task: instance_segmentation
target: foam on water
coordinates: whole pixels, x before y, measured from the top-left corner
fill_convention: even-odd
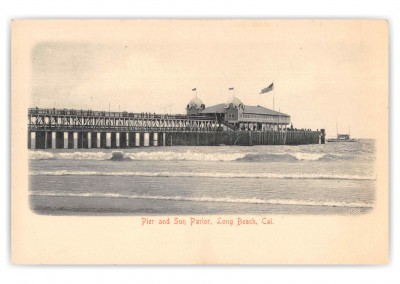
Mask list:
[[[120,153],[124,158],[134,160],[159,161],[234,161],[243,158],[247,154],[241,153],[205,153],[189,151],[183,152],[156,151],[152,152],[147,152],[143,151],[139,152],[101,152],[103,151],[95,152],[88,151],[66,152],[59,153],[55,152],[39,151],[29,151],[29,159],[34,160],[55,159],[78,160],[109,160],[113,158],[113,154]]]
[[[35,176],[64,176],[68,175],[85,176],[133,176],[156,177],[186,177],[215,178],[242,178],[287,179],[327,179],[350,180],[375,180],[376,177],[356,175],[319,174],[301,173],[290,173],[286,174],[278,173],[244,173],[222,172],[169,172],[165,171],[161,172],[151,172],[129,171],[106,172],[102,171],[80,171],[59,170],[55,171],[34,171],[30,172],[30,175]]]
[[[373,169],[374,154],[371,149],[373,144],[364,142],[365,152],[358,144],[348,145],[336,144],[291,146],[279,145],[243,147],[196,147],[150,147],[115,149],[63,149],[29,150],[30,164],[30,189],[32,207],[40,210],[44,207],[44,214],[64,214],[64,210],[78,215],[82,212],[98,214],[102,212],[106,214],[115,207],[118,212],[120,205],[127,206],[130,213],[145,212],[152,214],[171,214],[178,211],[185,214],[222,212],[229,213],[273,212],[294,213],[298,212],[322,214],[347,212],[347,208],[352,207],[365,209],[372,208],[375,202],[376,182],[377,177]],[[45,208],[53,208],[50,213]]]
[[[311,153],[303,152],[305,153],[299,152],[295,153],[292,153],[290,154],[298,160],[308,160],[315,161],[320,159],[324,157],[325,155],[326,154],[315,153]]]
[[[168,161],[173,161],[171,160],[180,161],[233,161],[244,158],[246,154],[242,153],[203,153],[190,151],[182,152],[171,152],[157,151],[155,152],[145,152],[127,153],[126,156],[133,160]]]
[[[28,151],[29,155],[29,159],[34,160],[56,159],[75,160],[106,160],[111,159],[113,153],[109,152],[92,152],[88,151],[66,152],[58,152],[36,151],[30,151],[32,150]]]
[[[231,203],[263,204],[284,205],[316,206],[342,207],[361,208],[370,208],[374,206],[368,203],[358,202],[334,202],[298,200],[282,199],[268,199],[266,200],[258,198],[241,198],[219,197],[196,197],[174,196],[130,195],[114,193],[66,193],[44,192],[32,192],[31,196],[45,196],[68,197],[86,197],[109,198],[120,198],[139,199],[162,200],[181,201],[204,202]]]
[[[237,152],[229,153],[224,153],[218,152],[208,153],[192,151],[189,150],[184,152],[160,151],[150,151],[130,152],[116,151],[118,152],[88,151],[61,152],[35,151],[29,150],[29,159],[34,160],[60,159],[71,160],[112,160],[116,153],[120,154],[123,158],[118,160],[156,161],[206,161],[210,162],[231,161],[260,162],[284,162],[307,161],[327,161],[345,159],[349,159],[353,156],[345,156],[337,154],[311,153],[305,152],[283,153],[261,153],[263,154]]]

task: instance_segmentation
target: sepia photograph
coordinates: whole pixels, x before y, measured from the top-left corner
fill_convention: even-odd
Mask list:
[[[24,178],[13,184],[13,220],[22,228],[21,216],[26,214],[38,222],[103,220],[136,220],[134,225],[162,232],[167,228],[205,226],[204,236],[210,243],[219,230],[232,234],[229,227],[247,230],[246,235],[258,230],[289,229],[307,238],[299,226],[305,219],[325,223],[339,223],[345,239],[335,244],[345,250],[351,240],[369,224],[378,224],[379,232],[367,237],[346,257],[315,253],[305,258],[257,255],[252,259],[228,255],[218,259],[214,254],[176,259],[149,257],[144,263],[301,263],[383,263],[386,258],[388,210],[388,26],[385,20],[17,20],[12,23],[12,95],[15,150],[13,157],[13,179]],[[376,237],[378,241],[376,255],[356,253]],[[137,263],[138,258],[111,258],[110,263]],[[89,263],[108,263],[107,259],[88,259]],[[311,226],[319,230],[315,236],[324,230],[323,226]]]

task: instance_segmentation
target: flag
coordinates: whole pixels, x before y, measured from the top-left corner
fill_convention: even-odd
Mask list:
[[[234,90],[234,88],[232,87],[230,87],[229,90]]]
[[[196,91],[196,88],[192,88],[192,91]]]
[[[274,87],[274,83],[271,83],[269,86],[261,90],[260,94],[266,93],[272,91]]]

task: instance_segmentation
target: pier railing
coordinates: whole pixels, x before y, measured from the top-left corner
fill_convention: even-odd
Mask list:
[[[28,149],[47,149],[104,148],[124,148],[146,146],[177,146],[181,145],[190,146],[241,145],[292,145],[324,143],[325,131],[299,130],[238,130],[220,118],[192,115],[194,116],[147,113],[112,112],[83,110],[49,109],[30,108],[28,112]],[[221,124],[230,129],[224,130]]]
[[[213,117],[203,116],[189,116],[178,114],[133,113],[129,112],[113,112],[84,110],[62,109],[52,109],[30,108],[28,111],[28,130],[33,131],[96,131],[100,132],[105,131],[119,132],[123,131],[138,132],[136,131],[177,132],[193,132],[215,131],[218,126],[218,122]]]

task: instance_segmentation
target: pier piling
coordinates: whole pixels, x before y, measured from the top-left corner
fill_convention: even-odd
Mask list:
[[[325,143],[325,128],[319,131],[288,129],[283,130],[275,125],[264,125],[245,123],[238,128],[223,128],[220,123],[217,123],[215,117],[208,116],[166,115],[148,115],[120,112],[94,112],[90,111],[43,109],[34,108],[28,110],[28,122],[27,143],[29,149],[60,149],[121,148],[157,146],[207,146],[230,145],[293,145]]]

